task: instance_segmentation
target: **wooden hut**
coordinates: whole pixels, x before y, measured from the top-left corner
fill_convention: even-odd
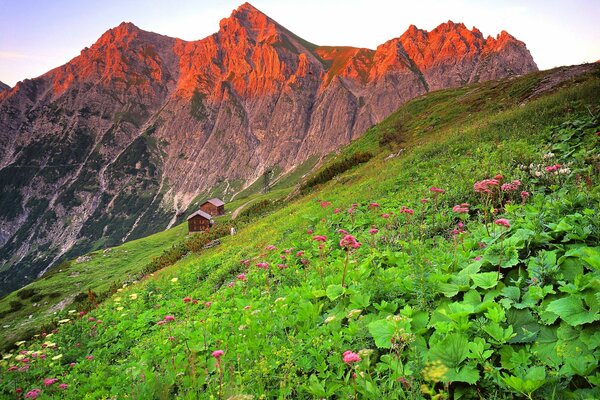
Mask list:
[[[217,198],[213,198],[205,202],[200,206],[200,210],[204,211],[212,216],[217,216],[224,215],[225,212],[224,207],[225,203],[221,200]]]
[[[187,222],[188,220],[188,229],[189,233],[208,230],[213,223],[211,215],[201,210],[198,210],[188,217]]]

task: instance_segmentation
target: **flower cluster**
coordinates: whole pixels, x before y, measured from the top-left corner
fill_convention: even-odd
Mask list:
[[[340,240],[340,247],[344,248],[347,250],[353,249],[357,249],[361,247],[361,243],[357,241],[355,237],[351,235],[347,234]]]

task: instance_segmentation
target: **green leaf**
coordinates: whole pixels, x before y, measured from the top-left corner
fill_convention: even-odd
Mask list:
[[[317,377],[313,374],[309,377],[309,383],[306,387],[309,393],[310,393],[315,396],[322,398],[326,397],[327,394],[326,394],[324,386],[320,383]]]
[[[457,368],[461,362],[465,360],[469,354],[467,337],[461,334],[455,333],[446,336],[444,339],[431,348],[430,353],[430,359],[435,360],[439,360],[443,362],[443,364],[450,368]]]
[[[445,375],[444,380],[450,382],[464,382],[472,385],[476,383],[479,379],[480,375],[478,370],[472,365],[468,364],[463,367],[459,370],[455,369],[449,369]]]
[[[496,286],[498,283],[498,272],[488,272],[484,273],[473,274],[469,276],[473,281],[473,288],[479,287],[483,289],[489,289]]]
[[[332,301],[334,301],[345,293],[345,288],[340,284],[341,285],[336,284],[332,284],[327,287],[326,292],[327,297]]]
[[[509,387],[518,392],[530,397],[533,392],[543,386],[545,382],[546,376],[544,367],[537,366],[529,369],[525,377],[520,377],[508,375],[502,375],[502,379]]]
[[[375,321],[368,325],[368,329],[375,341],[376,346],[379,348],[391,348],[391,340],[394,334],[395,330],[395,322],[385,319],[381,320]]]
[[[571,326],[575,326],[593,322],[600,319],[600,315],[598,313],[594,313],[584,308],[583,302],[580,297],[573,295],[553,301],[549,304],[546,310],[555,314]]]

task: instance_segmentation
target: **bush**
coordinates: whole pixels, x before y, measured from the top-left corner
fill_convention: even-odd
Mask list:
[[[16,293],[18,297],[23,300],[27,299],[35,295],[37,292],[35,289],[31,288],[25,288]]]
[[[10,308],[11,306],[11,311],[15,311],[19,310],[23,308],[23,303],[17,300],[13,300],[9,302]]]
[[[336,176],[346,171],[355,166],[369,161],[374,156],[368,152],[357,152],[347,158],[337,161],[326,167],[301,186],[301,191],[303,191],[319,184],[327,182]]]

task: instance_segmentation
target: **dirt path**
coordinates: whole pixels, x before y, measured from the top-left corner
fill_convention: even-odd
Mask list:
[[[249,204],[256,200],[257,199],[253,199],[249,201],[248,201],[245,203],[244,203],[234,210],[231,216],[231,219],[234,220],[236,219],[238,215],[242,210],[245,207]]]

